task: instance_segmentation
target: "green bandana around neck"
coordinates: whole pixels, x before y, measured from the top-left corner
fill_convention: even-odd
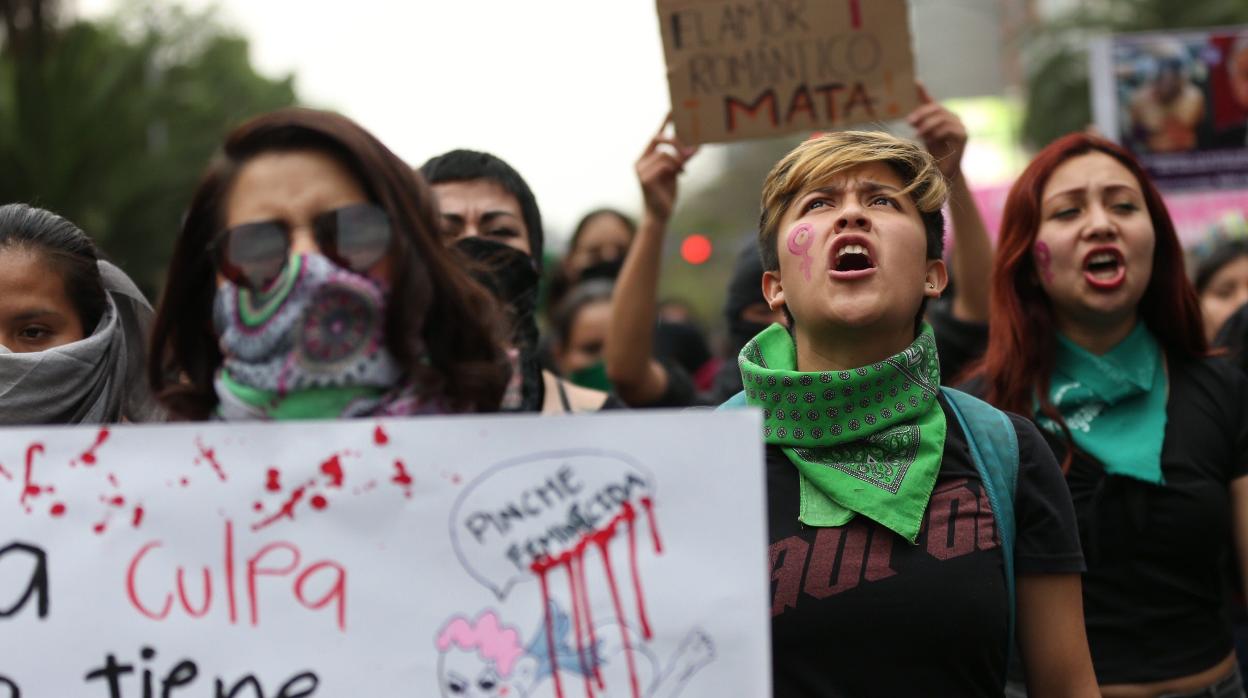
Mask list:
[[[799,472],[800,497],[799,520],[807,525],[823,527],[845,525],[858,512],[915,543],[942,460],[947,429],[944,412],[937,401],[940,371],[932,327],[925,324],[917,339],[903,351],[873,365],[846,371],[800,372],[796,366],[796,348],[788,330],[778,324],[770,326],[745,345],[738,357],[748,405],[763,408],[765,442],[780,447]]]
[[[1103,355],[1094,355],[1059,333],[1055,367],[1051,380],[1049,398],[1063,418],[1076,445],[1103,464],[1107,473],[1135,478],[1153,484],[1164,484],[1161,466],[1161,454],[1167,417],[1168,378],[1160,345],[1142,322],[1125,339]],[[1062,434],[1060,426],[1041,415],[1038,420],[1042,427],[1058,436]]]

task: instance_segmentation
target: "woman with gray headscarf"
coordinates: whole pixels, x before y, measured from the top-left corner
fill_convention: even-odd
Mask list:
[[[152,308],[132,281],[117,267],[101,259],[88,235],[71,222],[51,212],[21,204],[0,205],[0,425],[112,423],[122,421],[141,422],[161,419],[161,411],[153,402],[143,376],[146,337],[152,317]]]

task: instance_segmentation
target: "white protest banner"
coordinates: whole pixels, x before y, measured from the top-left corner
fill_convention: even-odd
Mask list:
[[[656,0],[665,53],[673,119],[678,137],[688,145],[784,135],[796,131],[840,127],[901,117],[918,106],[906,0]]]
[[[445,696],[766,696],[770,692],[764,487],[759,417],[751,411],[548,418],[498,417],[266,424],[208,424],[0,429],[0,698],[251,698]]]

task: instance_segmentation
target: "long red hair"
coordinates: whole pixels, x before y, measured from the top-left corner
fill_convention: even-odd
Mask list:
[[[1191,360],[1208,354],[1197,296],[1185,273],[1182,247],[1161,195],[1133,156],[1112,141],[1076,132],[1054,141],[1035,157],[1011,188],[1006,203],[991,278],[988,348],[984,357],[971,371],[971,376],[984,380],[987,400],[1002,409],[1030,416],[1037,398],[1041,413],[1066,428],[1062,419],[1048,397],[1056,347],[1056,331],[1052,305],[1036,277],[1032,250],[1040,227],[1042,193],[1051,174],[1068,159],[1093,152],[1102,152],[1116,159],[1136,177],[1143,194],[1156,237],[1151,278],[1138,307],[1139,315],[1163,347],[1169,362]]]

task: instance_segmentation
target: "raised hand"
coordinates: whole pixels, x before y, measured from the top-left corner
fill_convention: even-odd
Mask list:
[[[683,171],[685,163],[697,152],[697,147],[684,146],[675,136],[666,136],[665,132],[672,121],[670,112],[634,167],[642,190],[646,213],[660,223],[666,223],[670,218],[676,201],[678,185],[677,178]]]
[[[925,148],[935,157],[942,174],[951,181],[958,179],[961,175],[961,162],[968,139],[966,128],[958,116],[933,99],[922,84],[916,83],[921,105],[907,116],[907,121],[916,131]]]

